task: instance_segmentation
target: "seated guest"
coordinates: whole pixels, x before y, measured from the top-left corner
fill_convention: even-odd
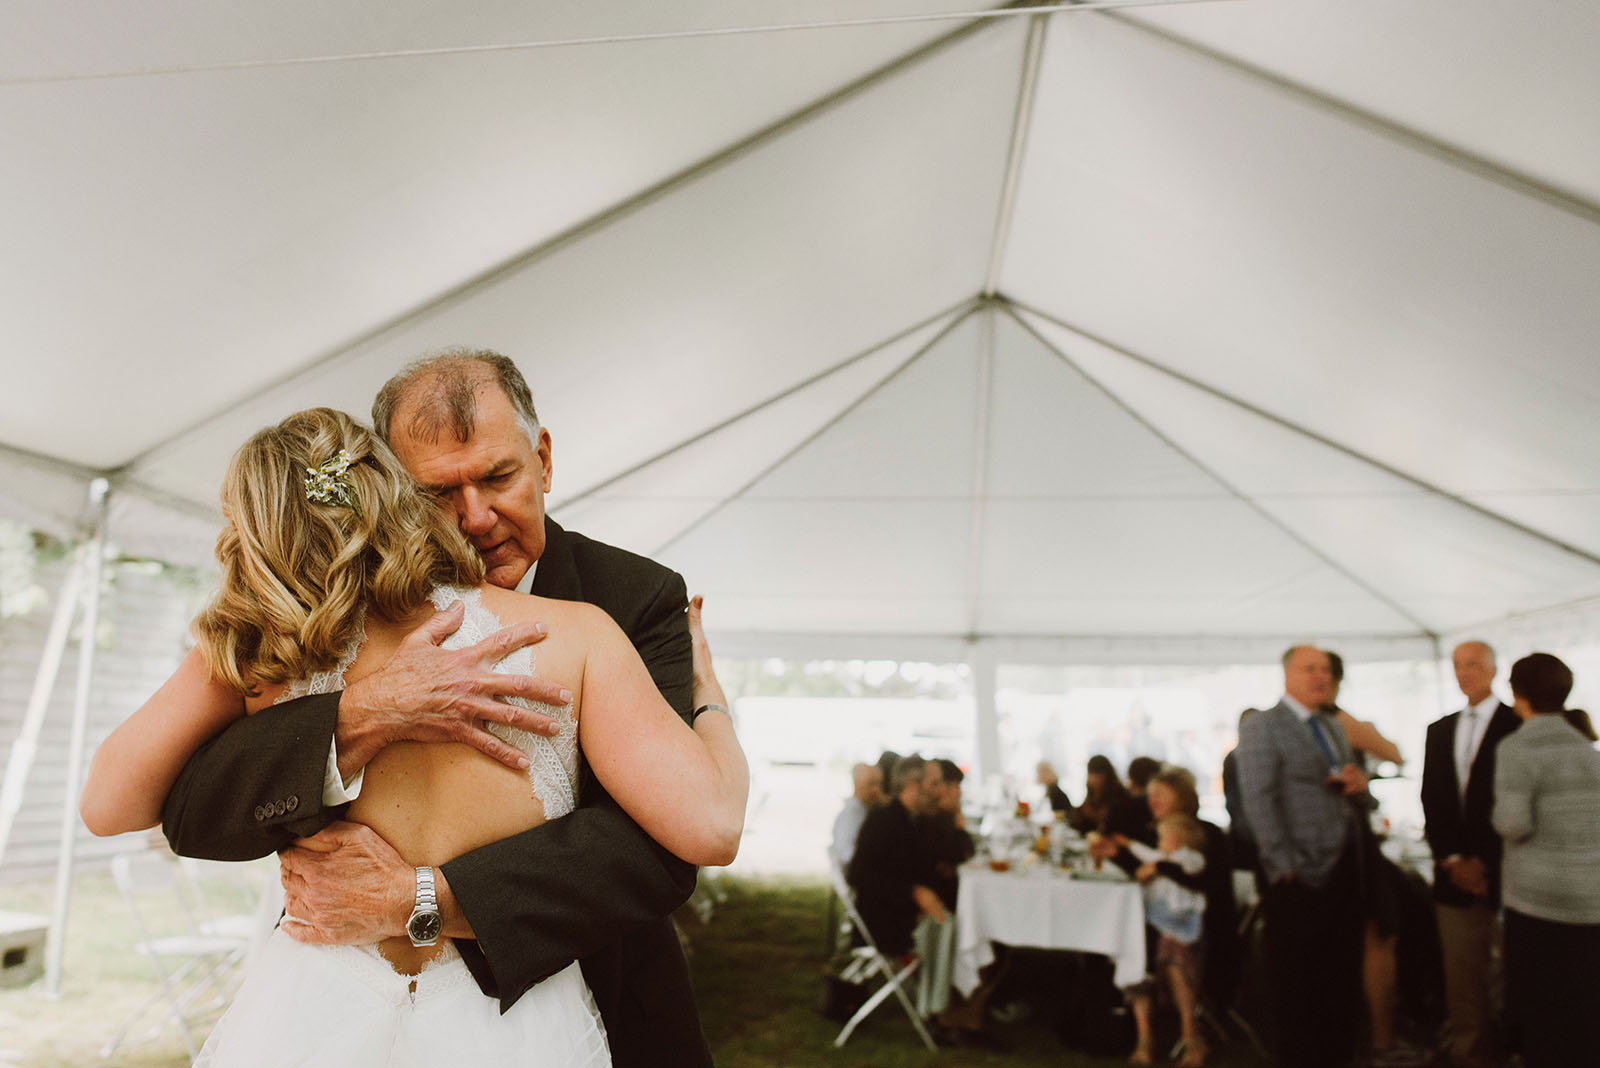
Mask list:
[[[974,842],[966,829],[961,807],[961,785],[965,775],[954,762],[945,758],[928,762],[923,788],[922,811],[916,820],[925,846],[934,863],[935,879],[933,887],[948,909],[955,910],[958,880],[957,868],[975,854]]]
[[[1548,653],[1535,653],[1516,662],[1509,673],[1514,709],[1524,722],[1497,747],[1492,823],[1504,842],[1501,889],[1505,921],[1505,971],[1508,1014],[1519,1037],[1523,1061],[1527,1068],[1592,1064],[1600,1048],[1600,874],[1600,754],[1594,750],[1595,732],[1584,711],[1564,708],[1574,677],[1564,663]]]
[[[1128,772],[1127,797],[1112,805],[1100,830],[1107,835],[1119,835],[1148,844],[1154,844],[1153,816],[1146,795],[1149,782],[1162,766],[1160,762],[1148,757],[1138,757],[1130,762]]]
[[[1127,796],[1127,792],[1109,758],[1098,754],[1088,759],[1086,797],[1083,805],[1076,809],[1069,819],[1074,829],[1083,834],[1100,831],[1112,807]]]
[[[1151,811],[1158,820],[1177,813],[1195,818],[1204,839],[1200,851],[1206,863],[1199,875],[1191,875],[1176,865],[1160,865],[1160,873],[1178,884],[1200,892],[1205,899],[1199,955],[1204,961],[1202,982],[1207,1001],[1220,1012],[1232,1005],[1238,986],[1240,963],[1235,937],[1236,909],[1233,893],[1231,856],[1228,834],[1210,822],[1198,819],[1199,799],[1194,777],[1186,768],[1164,765],[1149,782],[1147,797]],[[1136,874],[1141,864],[1132,852],[1132,840],[1120,837],[1111,839],[1110,859],[1131,874]],[[1173,994],[1181,1009],[1184,997],[1193,995],[1191,991]],[[1205,1052],[1202,1044],[1198,1056],[1203,1061]],[[1146,955],[1154,961],[1154,947]],[[1169,982],[1176,981],[1169,971]]]
[[[1134,874],[1142,884],[1146,924],[1157,933],[1152,972],[1157,979],[1165,978],[1179,1012],[1184,1050],[1181,1067],[1200,1068],[1208,1051],[1196,1024],[1196,996],[1201,981],[1200,944],[1205,903],[1204,893],[1190,885],[1205,870],[1205,835],[1198,820],[1182,812],[1170,812],[1156,820],[1157,844],[1153,846],[1131,841],[1127,847],[1140,863]],[[1131,1001],[1138,1029],[1138,1043],[1129,1063],[1137,1065],[1152,1065],[1151,991],[1147,983],[1132,990]],[[1173,876],[1187,876],[1183,883]]]
[[[853,791],[833,824],[830,852],[843,868],[847,868],[854,853],[858,834],[868,812],[883,801],[881,768],[874,764],[857,763],[852,768]]]
[[[946,907],[932,888],[935,869],[916,829],[913,814],[920,809],[926,762],[918,755],[900,758],[893,771],[891,800],[869,811],[858,836],[855,851],[847,871],[847,880],[856,893],[856,907],[882,952],[889,957],[908,955],[919,916],[926,914],[941,924],[947,916]]]
[[[959,878],[957,869],[976,852],[961,811],[961,784],[965,775],[953,761],[941,759],[928,762],[923,780],[921,811],[914,816],[923,847],[933,864],[932,888],[948,910],[955,910]],[[981,1000],[971,1012],[958,1000],[957,1009],[949,1012],[952,1000],[951,976],[955,950],[955,925],[922,921],[915,930],[917,953],[924,963],[918,982],[917,1007],[920,1014],[933,1019],[935,1034],[943,1032],[944,1038],[961,1041],[982,1027]]]
[[[1036,781],[1045,788],[1048,802],[1053,812],[1068,814],[1069,819],[1074,807],[1064,790],[1060,787],[1057,774],[1050,762],[1040,761],[1036,769]]]

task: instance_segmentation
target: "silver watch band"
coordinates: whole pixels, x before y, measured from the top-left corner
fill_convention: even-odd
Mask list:
[[[426,911],[436,910],[437,906],[433,871],[431,866],[427,867],[419,867],[415,868],[416,880],[416,909]]]

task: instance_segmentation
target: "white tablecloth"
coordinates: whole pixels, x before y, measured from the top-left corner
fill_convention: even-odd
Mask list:
[[[1025,869],[999,873],[971,864],[960,869],[955,959],[952,978],[957,989],[968,994],[978,985],[978,970],[994,960],[991,940],[1017,946],[1095,952],[1111,957],[1115,966],[1115,983],[1120,987],[1136,984],[1146,972],[1144,910],[1137,883],[1079,880],[1053,868]]]

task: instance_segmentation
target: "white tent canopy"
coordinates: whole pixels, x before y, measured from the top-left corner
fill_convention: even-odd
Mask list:
[[[47,526],[76,514],[87,476],[112,474],[112,538],[139,552],[194,561],[210,550],[212,504],[227,456],[253,429],[309,404],[365,412],[378,385],[406,359],[449,344],[493,347],[519,359],[556,443],[555,518],[678,567],[707,598],[721,651],[960,657],[973,643],[1026,659],[1259,658],[1296,635],[1334,639],[1353,654],[1431,655],[1438,635],[1600,596],[1600,69],[1596,4],[1513,6],[1480,0],[1233,0],[948,20],[900,18],[969,10],[935,0],[569,5],[239,5],[23,1],[0,45],[0,299],[4,508]],[[858,24],[731,34],[711,30],[832,20]]]

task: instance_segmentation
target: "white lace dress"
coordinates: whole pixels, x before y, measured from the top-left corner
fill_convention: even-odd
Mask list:
[[[396,973],[374,946],[327,947],[300,945],[281,930],[275,931],[254,962],[234,1002],[215,1027],[195,1064],[215,1068],[288,1068],[295,1065],[346,1068],[442,1068],[449,1065],[515,1065],[602,1068],[611,1064],[603,1024],[576,962],[535,986],[502,1015],[497,1001],[484,995],[451,944],[415,978]],[[572,710],[516,701],[560,720],[563,728],[553,739],[491,723],[489,729],[530,757],[530,785],[550,820],[571,812],[576,800],[577,740]],[[466,605],[464,624],[443,644],[447,648],[470,646],[501,628],[500,621],[482,605],[478,590],[437,589],[431,599],[442,610],[459,599]],[[365,638],[361,635],[335,669],[292,684],[279,700],[342,689],[344,673]],[[533,650],[523,648],[495,666],[501,673],[532,674]]]

